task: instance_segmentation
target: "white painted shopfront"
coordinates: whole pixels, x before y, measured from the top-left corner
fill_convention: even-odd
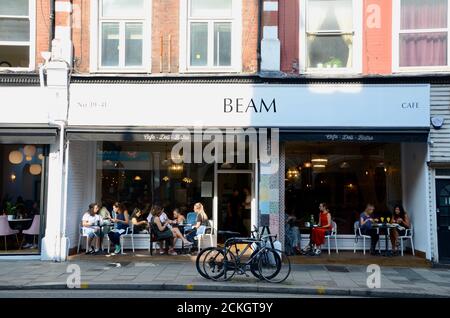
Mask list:
[[[340,142],[350,146],[354,143],[393,143],[397,149],[399,167],[396,182],[401,184],[397,195],[411,216],[415,231],[415,247],[429,258],[431,249],[428,198],[429,186],[426,162],[428,155],[427,139],[430,117],[430,85],[390,85],[328,84],[294,85],[242,84],[94,84],[71,84],[70,103],[68,120],[69,158],[69,169],[67,215],[67,231],[72,247],[76,246],[79,220],[86,206],[93,200],[101,200],[101,192],[95,171],[98,167],[97,159],[99,148],[105,142],[117,142],[126,147],[134,143],[146,143],[157,146],[155,141],[149,141],[146,135],[170,134],[171,129],[182,127],[225,128],[229,127],[280,128],[282,142],[284,133],[308,145],[308,140],[319,142]],[[284,186],[285,170],[284,154],[281,149],[281,170],[274,176],[280,181],[278,186],[265,189],[263,167],[253,167],[247,171],[253,173],[252,195],[255,202],[252,207],[252,225],[263,221],[275,226],[282,236],[284,220]],[[339,238],[338,244],[340,248],[353,249],[353,234],[344,232]],[[217,187],[213,185],[212,210],[217,211],[218,199]],[[213,179],[217,181],[222,172],[215,165]],[[276,214],[266,210],[277,205]],[[266,213],[272,216],[261,217]],[[357,248],[361,248],[360,241]]]

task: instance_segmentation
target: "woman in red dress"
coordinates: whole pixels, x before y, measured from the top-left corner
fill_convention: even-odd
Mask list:
[[[313,227],[311,234],[311,239],[313,246],[313,251],[315,255],[319,255],[321,253],[320,246],[324,244],[325,240],[325,236],[332,228],[331,214],[330,214],[326,203],[321,203],[319,206],[319,210],[320,210],[318,227]]]

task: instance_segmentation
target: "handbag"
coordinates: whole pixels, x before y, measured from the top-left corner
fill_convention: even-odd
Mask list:
[[[165,230],[161,232],[162,231],[157,231],[156,234],[158,240],[165,240],[173,237],[173,233],[172,233],[171,229],[167,228]]]

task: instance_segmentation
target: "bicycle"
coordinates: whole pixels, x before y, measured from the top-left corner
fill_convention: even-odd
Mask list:
[[[198,255],[196,261],[196,268],[202,277],[216,281],[224,281],[229,280],[236,274],[249,276],[246,271],[250,271],[257,279],[280,283],[287,279],[291,271],[289,259],[284,252],[274,249],[273,240],[277,235],[261,235],[256,231],[252,231],[252,237],[248,238],[234,237],[226,240],[223,248],[212,247],[202,250]],[[243,257],[250,249],[253,251],[250,257],[247,261],[242,261]],[[245,246],[241,251],[238,244],[245,244]],[[287,273],[279,275],[284,268]],[[235,253],[232,252],[234,247]]]

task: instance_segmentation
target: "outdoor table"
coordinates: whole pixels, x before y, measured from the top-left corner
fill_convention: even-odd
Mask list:
[[[21,231],[27,229],[31,226],[31,221],[32,223],[33,219],[11,219],[13,220],[8,220],[9,224],[12,229]]]
[[[392,229],[396,227],[397,226],[389,223],[375,223],[377,224],[373,224],[373,227],[378,229],[379,230],[385,230],[384,232],[385,238],[385,251],[381,254],[384,256],[389,256],[387,257],[393,256],[392,250],[391,252],[389,249],[389,242],[388,244],[389,239],[390,229]]]

